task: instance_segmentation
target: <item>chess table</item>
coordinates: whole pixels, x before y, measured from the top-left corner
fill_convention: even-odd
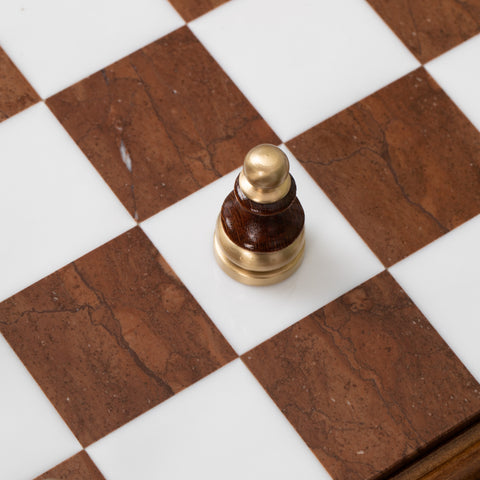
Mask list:
[[[480,0],[431,0],[101,0],[1,0],[0,5],[0,213],[3,227],[0,237],[0,480],[225,480],[247,479],[304,480],[480,480]],[[275,286],[254,287],[234,282],[215,263],[212,242],[216,218],[250,148],[263,142],[278,145],[286,152],[306,218],[306,248],[303,263],[294,275]]]

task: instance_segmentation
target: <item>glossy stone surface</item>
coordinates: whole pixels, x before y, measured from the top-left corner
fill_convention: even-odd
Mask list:
[[[288,143],[290,149],[385,265],[391,265],[474,216],[480,212],[480,133],[464,116],[424,69],[420,68],[313,128]]]
[[[0,330],[82,444],[87,445],[215,370],[237,356],[226,341],[140,229],[135,228],[108,243],[0,304]]]
[[[480,386],[453,353],[405,293],[387,272],[383,272],[242,356],[244,361],[334,479],[372,479],[399,461],[408,457],[471,417],[480,410]]]
[[[480,252],[479,170],[480,84],[478,13],[479,0],[341,0],[166,0],[46,1],[0,2],[0,45],[43,100],[16,114],[24,80],[15,81],[14,114],[0,124],[0,161],[2,165],[0,265],[0,480],[104,480],[153,480],[383,480],[457,434],[460,428],[480,421],[480,373],[478,305]],[[286,149],[305,215],[306,258],[294,276],[276,285],[256,289],[231,280],[215,263],[212,239],[221,204],[231,190],[248,148],[263,142],[280,143],[272,131],[299,150]],[[424,67],[443,91],[421,70],[402,79],[438,53]],[[451,471],[439,469],[433,474],[453,480]],[[0,105],[5,99],[0,79]],[[470,39],[446,52],[462,38]]]
[[[143,220],[241,165],[246,152],[259,143],[266,142],[278,144],[279,139],[189,30],[184,27],[136,52],[49,99],[48,105],[136,220]]]
[[[0,122],[32,105],[40,100],[37,94],[0,46]]]
[[[397,0],[393,2],[388,0],[367,0],[420,61],[424,63],[466,40],[480,32],[480,2],[476,0],[417,0],[413,1],[407,0]]]
[[[85,451],[81,451],[81,452],[63,462],[59,465],[36,478],[35,480],[104,480],[104,477],[92,461]]]
[[[227,2],[227,0],[170,0],[170,2],[186,21],[190,21]]]

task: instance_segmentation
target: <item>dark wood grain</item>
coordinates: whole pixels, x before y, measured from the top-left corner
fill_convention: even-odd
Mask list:
[[[480,133],[464,116],[424,69],[420,68],[311,129],[288,143],[290,149],[385,265],[389,266],[480,213]]]
[[[186,26],[123,59],[47,100],[48,105],[135,219],[143,220],[190,194],[241,165],[245,152],[261,142],[280,143],[279,139]]]
[[[450,432],[469,422],[480,412],[480,386],[387,271],[383,272],[242,356],[243,360],[335,480],[359,480],[374,479],[422,451],[431,443],[448,436]]]
[[[105,480],[104,477],[84,450],[76,455],[70,458],[54,468],[36,478],[35,480]]]
[[[261,252],[269,252],[281,250],[291,244],[299,235],[303,229],[305,217],[303,209],[296,195],[296,185],[292,176],[290,189],[286,196],[277,202],[266,204],[262,204],[249,200],[243,193],[239,186],[238,176],[233,190],[226,198],[221,209],[221,219],[223,227],[228,237],[239,246],[250,251]]]
[[[41,99],[6,54],[0,47],[0,122],[6,119],[32,105]]]
[[[480,0],[474,0],[389,0],[367,0],[419,60],[424,63],[477,34],[480,30]]]
[[[388,477],[388,480],[478,480],[480,477],[480,423],[476,423],[464,431],[402,471],[401,473]]]
[[[0,330],[82,444],[86,446],[235,358],[235,353],[201,308],[140,229],[135,228],[108,243],[0,304]]]
[[[202,15],[223,4],[229,0],[169,0],[170,2],[186,21],[188,22]]]

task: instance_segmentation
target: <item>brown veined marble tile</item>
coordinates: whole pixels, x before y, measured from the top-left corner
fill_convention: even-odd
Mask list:
[[[48,105],[129,211],[137,219],[142,220],[183,198],[241,165],[246,152],[257,144],[267,142],[278,144],[280,140],[204,48],[187,27],[183,27],[69,88],[48,99]]]
[[[480,134],[440,88],[424,69],[420,68],[318,125],[289,142],[288,146],[321,187],[386,266],[393,264],[479,213],[480,209]]]
[[[186,21],[191,21],[198,17],[229,1],[227,0],[169,0],[170,2]]]
[[[40,100],[40,98],[3,50],[0,46],[0,122],[21,111],[32,105]]]
[[[45,473],[36,478],[35,480],[106,480],[85,451],[82,451]]]
[[[232,360],[236,354],[138,226],[0,304],[0,330],[82,444],[86,446]]]
[[[453,353],[388,272],[383,272],[242,356],[243,360],[335,480],[358,480],[372,479],[470,419],[480,411],[480,386]]]
[[[390,27],[401,39],[415,56],[424,64],[428,61],[470,38],[480,32],[480,0],[394,0],[367,0]]]

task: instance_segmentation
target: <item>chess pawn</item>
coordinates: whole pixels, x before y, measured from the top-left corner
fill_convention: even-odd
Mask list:
[[[296,184],[289,172],[289,162],[283,151],[273,145],[263,144],[252,149],[246,156],[242,171],[236,179],[233,191],[228,195],[223,204],[217,221],[214,238],[214,249],[217,260],[222,269],[233,278],[243,283],[251,285],[266,285],[279,282],[291,275],[299,266],[303,257],[305,244],[304,231],[304,211],[296,195]]]

